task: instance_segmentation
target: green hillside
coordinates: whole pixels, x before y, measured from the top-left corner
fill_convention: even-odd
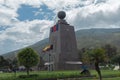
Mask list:
[[[87,29],[76,31],[77,46],[79,50],[80,49],[84,47],[88,47],[89,48],[91,47],[102,46],[106,44],[110,44],[114,46],[116,46],[120,51],[120,28],[116,28],[118,29]],[[45,45],[49,44],[48,42],[49,40],[47,39],[49,38],[45,39],[34,44],[30,46],[28,47],[30,47],[37,51],[40,55],[40,56],[44,56],[47,55],[42,53],[42,49]],[[3,55],[4,57],[8,58],[12,58],[16,56],[16,52],[17,54],[19,50],[11,52],[10,52]]]
[[[119,50],[120,48],[120,29],[89,29],[87,30],[81,30],[76,32],[77,42],[78,48],[89,47],[102,46],[106,44],[110,44],[117,47]]]

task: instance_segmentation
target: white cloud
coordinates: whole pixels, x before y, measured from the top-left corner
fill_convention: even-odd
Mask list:
[[[0,4],[4,4],[4,0],[0,0]]]
[[[119,16],[120,12],[120,1],[116,0],[110,0],[106,1],[106,3],[92,4],[88,6],[76,8],[67,12],[68,15],[71,15],[66,18],[69,23],[73,23],[71,24],[73,25],[77,28],[75,29],[86,28],[107,28],[105,27],[111,28],[112,26],[110,25],[114,25],[115,28],[115,26],[117,27],[120,25],[117,25],[120,20]],[[74,11],[74,15],[73,13]]]
[[[13,48],[11,49],[12,48],[8,49],[5,50],[11,50],[9,49],[13,50],[21,48],[32,44],[45,38],[48,37],[49,28],[50,28],[53,22],[52,21],[42,20],[32,20],[34,21],[19,22],[16,23],[16,25],[15,23],[13,27],[9,28],[4,31],[3,30],[0,34],[0,40],[1,44],[0,42],[0,47],[4,47],[7,46],[5,45],[12,42],[13,43],[8,45],[10,46]],[[6,39],[8,42],[9,43],[6,43]],[[0,50],[2,49],[4,48],[0,48]],[[10,47],[5,47],[7,48],[8,48]],[[4,49],[3,53],[5,51]]]
[[[35,36],[42,35],[41,33],[43,32],[44,34],[44,31],[48,30],[49,27],[50,29],[50,27],[53,22],[52,21],[44,20],[34,20],[32,21],[18,22],[16,24],[15,23],[13,27],[7,29],[3,32],[0,34],[4,35],[3,34],[5,35],[6,33],[7,37],[5,38],[16,37],[13,39],[17,39],[15,40],[17,41],[25,39],[27,40],[28,39],[34,39],[31,37],[38,38]],[[46,37],[45,34],[44,36],[39,38],[40,40]],[[36,39],[32,40],[32,41],[36,41],[34,40]]]
[[[119,16],[120,12],[120,0],[0,0],[0,21],[0,27],[8,27],[7,29],[0,31],[0,50],[4,49],[2,46],[5,46],[9,43],[5,43],[8,42],[12,43],[8,45],[12,46],[8,49],[5,49],[8,50],[9,51],[16,47],[16,49],[29,45],[45,38],[48,37],[49,33],[49,29],[52,25],[55,20],[50,21],[50,20],[43,19],[45,20],[22,21],[20,21],[16,18],[20,15],[17,12],[17,10],[21,7],[22,3],[24,5],[29,5],[40,9],[35,15],[39,15],[39,13],[41,13],[41,5],[45,5],[56,14],[57,14],[58,11],[62,10],[66,11],[67,14],[66,19],[68,23],[74,25],[76,30],[80,29],[81,28],[99,28],[103,27],[110,28],[115,28],[120,26],[120,20]],[[5,50],[3,51],[4,53],[5,51]]]
[[[57,12],[61,10],[69,10],[73,8],[78,7],[80,4],[81,6],[81,0],[42,0],[43,3],[47,6],[49,7],[47,8],[54,10],[54,12]]]
[[[14,21],[12,20],[18,16],[18,15],[13,9],[5,7],[6,6],[1,6],[0,4],[0,15],[1,13],[0,18],[1,22],[0,20],[0,25],[4,25],[9,26],[11,25],[11,21]]]

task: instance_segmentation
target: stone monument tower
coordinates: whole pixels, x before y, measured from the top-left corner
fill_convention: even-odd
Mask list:
[[[75,63],[79,61],[78,57],[77,48],[75,33],[74,28],[74,27],[68,24],[64,19],[66,15],[67,14],[63,11],[60,11],[58,14],[58,18],[59,18],[58,22],[52,27],[51,26],[50,33],[50,38],[49,36],[50,44],[54,45],[53,46],[53,50],[49,53],[51,53],[51,61],[53,61],[53,66],[52,64],[53,70],[68,70],[79,69],[80,67],[81,66]]]

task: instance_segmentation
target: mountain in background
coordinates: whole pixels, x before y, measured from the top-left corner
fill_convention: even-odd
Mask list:
[[[76,31],[77,46],[79,50],[80,49],[86,47],[86,48],[95,47],[104,46],[102,45],[109,44],[115,46],[119,49],[117,50],[120,50],[120,28],[116,28],[114,29],[87,29]],[[47,39],[49,38],[45,39],[34,44],[30,46],[27,46],[33,48],[34,50],[40,54],[40,56],[46,58],[45,55],[47,55],[46,53],[42,53],[42,49],[47,45],[49,44],[49,39]],[[2,55],[6,58],[10,58],[13,59],[21,49],[19,50],[13,51]]]

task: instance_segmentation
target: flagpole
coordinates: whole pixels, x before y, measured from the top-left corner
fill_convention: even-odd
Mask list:
[[[49,52],[48,55],[48,60],[49,64],[48,67],[48,71],[50,71],[50,51],[47,52]]]
[[[51,63],[52,65],[51,58],[51,52],[50,52],[53,47],[53,45],[50,45],[48,46],[44,48],[43,47],[43,52],[47,52],[48,58],[48,71],[52,71],[52,68],[51,65],[52,67]]]

